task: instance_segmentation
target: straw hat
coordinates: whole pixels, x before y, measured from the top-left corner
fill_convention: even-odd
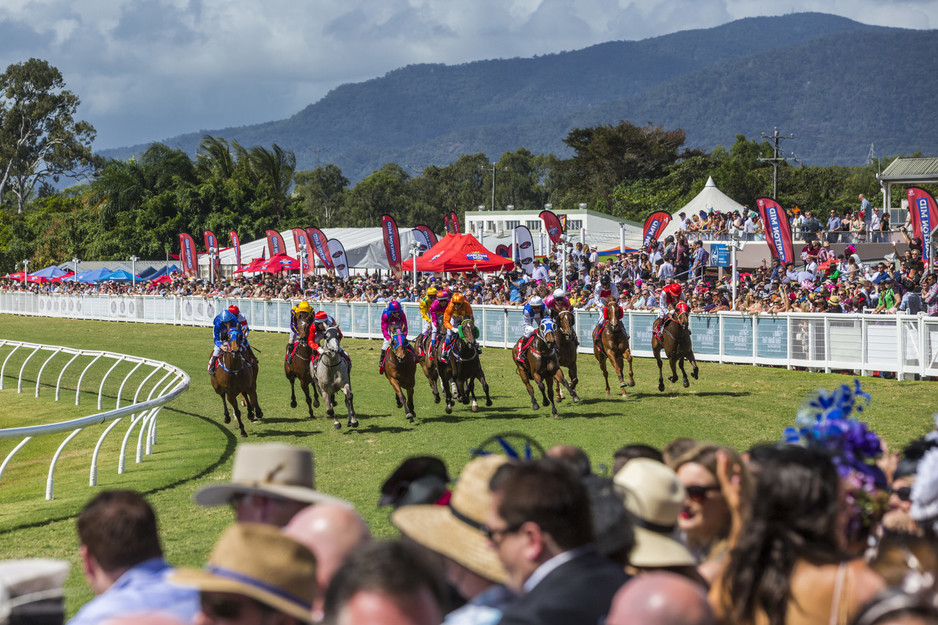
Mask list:
[[[629,557],[630,564],[639,567],[692,566],[698,562],[684,544],[675,538],[677,531],[677,521],[686,495],[686,491],[673,470],[660,462],[644,458],[636,458],[628,462],[613,478],[615,484],[624,490],[625,506],[636,518],[635,535],[636,543]]]
[[[197,504],[205,506],[216,506],[229,504],[235,494],[257,494],[288,499],[308,503],[330,502],[352,505],[346,501],[315,490],[314,467],[312,450],[279,443],[258,444],[242,443],[235,450],[231,483],[208,486],[196,492],[194,499]]]
[[[492,454],[474,459],[466,465],[453,491],[449,506],[421,505],[406,506],[398,509],[391,515],[391,520],[405,535],[426,547],[447,557],[489,580],[500,583],[506,583],[506,576],[503,566],[494,551],[488,547],[486,536],[483,531],[485,517],[491,501],[489,482],[498,468],[509,461],[508,457],[500,454]]]
[[[279,528],[266,524],[250,523],[236,523],[226,529],[216,543],[205,569],[182,568],[171,574],[169,579],[173,584],[196,587],[201,591],[238,594],[254,599],[276,610],[306,622],[312,622],[312,606],[316,591],[316,563],[314,554],[306,547],[281,533]]]

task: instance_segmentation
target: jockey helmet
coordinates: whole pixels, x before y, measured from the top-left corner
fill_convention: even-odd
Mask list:
[[[561,288],[559,288],[554,290],[553,294],[552,294],[555,299],[561,299],[566,295],[565,291]]]
[[[449,297],[449,292],[444,289],[440,289],[437,293],[437,298],[440,299],[448,299]]]
[[[239,310],[238,306],[233,304],[234,305],[229,306],[227,310],[231,312],[232,314],[236,316],[240,314],[240,310]]]
[[[224,310],[220,315],[220,321],[223,323],[237,322],[237,318],[228,310]]]
[[[434,297],[436,296],[438,292],[436,288],[431,286],[427,289],[426,294],[426,295],[430,297]]]
[[[451,302],[457,305],[464,303],[464,297],[462,293],[461,292],[457,292],[452,295]]]
[[[305,301],[301,301],[296,307],[297,312],[302,313],[309,313],[313,311],[309,303]]]
[[[316,312],[314,316],[314,321],[325,321],[328,319],[328,315],[325,311],[321,310],[317,312]]]
[[[539,307],[543,306],[543,301],[540,297],[535,295],[529,301],[529,305],[532,307]]]
[[[601,278],[599,283],[603,286],[609,286],[611,283],[611,279],[609,275],[604,273]]]
[[[392,300],[388,306],[388,311],[392,314],[401,314],[402,310],[401,304],[396,300]]]

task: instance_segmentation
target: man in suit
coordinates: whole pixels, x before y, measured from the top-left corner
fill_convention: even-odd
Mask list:
[[[522,596],[503,612],[502,625],[568,625],[572,623],[595,623],[607,613],[613,596],[629,578],[621,568],[606,559],[595,549],[587,491],[581,479],[564,463],[549,457],[537,461],[500,467],[491,480],[492,500],[486,518],[485,530],[490,543],[504,566],[510,586]]]

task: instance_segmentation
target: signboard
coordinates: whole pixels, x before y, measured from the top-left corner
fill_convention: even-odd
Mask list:
[[[730,267],[730,249],[728,245],[724,243],[716,243],[710,245],[710,252],[711,266],[722,267]]]

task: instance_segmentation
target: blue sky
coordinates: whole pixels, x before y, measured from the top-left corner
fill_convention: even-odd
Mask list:
[[[92,123],[99,133],[94,148],[102,149],[166,139],[182,133],[259,123],[288,117],[340,85],[378,77],[395,68],[417,63],[458,63],[495,58],[521,57],[578,49],[610,40],[638,40],[682,30],[711,27],[745,17],[814,11],[837,14],[868,24],[921,29],[938,27],[938,0],[420,0],[57,0],[4,0],[0,7],[0,69],[32,57],[45,59],[62,71],[67,87],[83,101],[78,117]]]

